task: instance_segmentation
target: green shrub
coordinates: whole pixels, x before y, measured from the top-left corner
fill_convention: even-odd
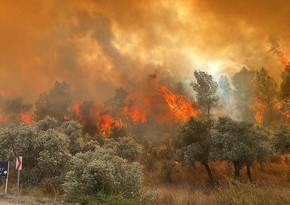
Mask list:
[[[170,182],[171,184],[172,180],[172,176],[175,170],[175,167],[173,163],[166,161],[165,160],[162,164],[161,169],[161,179],[165,182]]]
[[[151,171],[155,170],[156,166],[155,168],[155,163],[157,160],[157,154],[155,151],[146,155],[144,160],[145,168],[148,170],[146,171]]]
[[[138,198],[141,194],[143,179],[141,165],[135,162],[133,163],[129,163],[124,159],[117,156],[113,150],[101,148],[97,148],[95,152],[79,153],[74,156],[71,162],[71,170],[66,174],[65,181],[63,187],[65,193],[68,198],[71,198],[75,196],[86,195],[90,195],[101,191],[108,195],[115,194],[122,194],[127,197],[132,198]]]
[[[124,137],[117,140],[111,139],[106,139],[103,146],[105,148],[113,149],[118,156],[132,161],[132,160],[136,160],[139,155],[140,155],[142,151],[142,147],[133,139],[129,137]]]

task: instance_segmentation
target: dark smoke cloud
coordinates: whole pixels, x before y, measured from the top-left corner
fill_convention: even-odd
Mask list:
[[[32,101],[42,92],[51,88],[55,81],[66,81],[80,98],[86,99],[106,99],[114,95],[115,87],[123,87],[129,91],[136,90],[150,92],[154,92],[156,81],[176,78],[180,80],[191,81],[194,68],[208,69],[219,74],[223,73],[232,75],[243,66],[258,69],[263,66],[267,68],[270,74],[278,78],[282,69],[278,57],[272,52],[268,52],[273,45],[273,38],[279,45],[279,49],[285,52],[286,56],[290,56],[290,1],[286,0],[272,1],[255,1],[247,0],[243,1],[187,0],[150,1],[118,0],[114,1],[100,0],[71,0],[63,1],[53,0],[49,1],[27,0],[2,0],[0,10],[0,95],[22,96]],[[157,79],[150,83],[147,77],[151,74],[157,74]],[[208,68],[208,62],[217,66],[213,68]]]

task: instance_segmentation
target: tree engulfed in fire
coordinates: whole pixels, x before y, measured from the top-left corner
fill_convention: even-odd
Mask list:
[[[103,116],[100,123],[100,131],[105,134],[109,133],[112,127],[112,126],[119,127],[123,127],[125,126],[124,121],[123,123],[121,119],[115,119],[108,114],[107,114]]]
[[[170,91],[164,86],[160,86],[159,89],[159,90],[166,101],[171,111],[175,117],[179,120],[183,122],[185,122],[191,117],[197,117],[198,113],[198,111],[193,108],[190,102],[187,101],[184,96],[183,96],[179,94],[175,94]]]

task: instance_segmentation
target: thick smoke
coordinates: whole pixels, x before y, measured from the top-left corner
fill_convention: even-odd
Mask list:
[[[128,90],[143,93],[155,92],[157,81],[164,83],[173,78],[180,81],[190,82],[193,77],[192,73],[194,68],[206,69],[214,74],[226,74],[231,76],[243,66],[253,69],[264,67],[268,69],[270,74],[279,78],[282,68],[277,55],[273,52],[268,52],[277,41],[280,48],[286,55],[290,56],[290,1],[286,0],[275,1],[224,1],[205,0],[180,1],[168,0],[146,1],[120,0],[116,1],[98,0],[39,1],[35,0],[2,0],[0,10],[0,96],[23,96],[26,101],[33,102],[40,93],[51,88],[55,81],[65,81],[70,85],[76,96],[85,100],[93,99],[102,102],[114,95],[115,88],[122,87]],[[148,81],[148,75],[157,76],[155,80]]]

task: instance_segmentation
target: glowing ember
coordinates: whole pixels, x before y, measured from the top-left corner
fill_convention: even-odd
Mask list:
[[[193,108],[190,102],[187,101],[184,96],[183,96],[179,94],[175,94],[170,91],[164,86],[160,86],[159,89],[162,95],[166,101],[171,111],[177,119],[184,122],[188,120],[191,117],[195,117],[198,115],[198,111]]]
[[[31,120],[31,116],[28,114],[20,114],[20,116],[19,116],[21,120],[22,121],[27,124],[31,124],[32,123]]]

